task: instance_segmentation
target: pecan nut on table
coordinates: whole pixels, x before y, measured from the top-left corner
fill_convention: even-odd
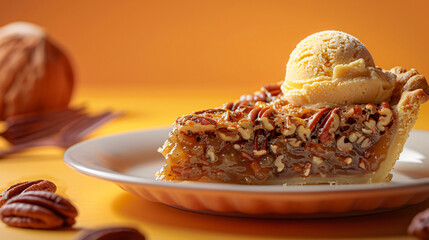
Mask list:
[[[16,196],[22,193],[30,191],[42,191],[55,192],[57,188],[55,184],[47,180],[36,180],[32,181],[28,181],[15,184],[6,189],[0,196],[0,207],[4,205],[7,201]]]
[[[429,239],[429,209],[426,209],[426,210],[416,215],[412,221],[408,229],[408,233],[413,236],[417,237],[421,239]]]
[[[46,191],[29,191],[18,195],[8,200],[0,209],[0,219],[6,224],[13,227],[43,229],[54,229],[64,227],[71,227],[75,222],[75,218],[78,213],[76,208],[72,205],[70,201],[54,193]]]
[[[145,237],[137,230],[133,228],[129,227],[105,227],[107,228],[102,228],[98,229],[90,230],[86,232],[81,236],[77,239],[80,240],[145,240]]]

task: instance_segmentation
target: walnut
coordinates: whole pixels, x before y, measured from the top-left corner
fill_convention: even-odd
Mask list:
[[[374,119],[369,119],[369,120],[364,122],[365,128],[362,129],[362,132],[366,134],[371,134],[375,132],[376,122]]]
[[[288,136],[294,134],[296,130],[297,129],[295,124],[292,123],[290,117],[287,117],[285,125],[282,129],[281,133],[283,134],[281,135]]]
[[[357,132],[351,132],[349,136],[349,141],[352,142],[356,142],[362,135],[361,133]]]
[[[348,157],[343,160],[347,165],[348,163],[348,165],[352,163],[353,159],[350,157]]]
[[[296,138],[289,138],[288,140],[287,138],[287,143],[293,147],[300,147],[302,143],[302,141],[301,141]]]
[[[312,162],[318,165],[322,164],[323,163],[323,159],[319,157],[315,156],[313,156],[312,160],[314,161]]]
[[[297,133],[301,140],[305,142],[307,142],[309,140],[311,133],[310,129],[305,127],[306,126],[300,125],[297,130]]]
[[[244,119],[243,119],[239,121],[239,123],[241,127],[238,128],[238,131],[241,135],[244,140],[248,140],[252,137],[253,131],[253,125],[251,121]]]
[[[267,117],[263,117],[259,120],[261,121],[263,125],[266,130],[270,131],[274,130],[274,126],[271,123]]]
[[[213,146],[211,146],[207,148],[206,155],[206,159],[207,157],[210,161],[212,163],[216,162],[218,159],[218,158],[215,153],[215,150]]]
[[[47,36],[43,29],[35,25],[21,22],[17,22],[5,26],[0,29],[0,99],[0,120],[17,115],[55,109],[59,109],[67,107],[70,101],[73,88],[74,79],[73,71],[69,60],[65,53]]]
[[[308,161],[305,165],[304,169],[302,173],[302,177],[308,177],[310,173],[312,164],[309,162]]]
[[[197,133],[202,132],[206,132],[213,131],[216,129],[217,123],[213,120],[209,118],[200,116],[191,115],[187,115],[177,120],[178,123],[184,125],[180,127],[180,131],[187,132]]]
[[[268,153],[267,152],[267,151],[263,149],[261,150],[253,150],[254,157],[255,156],[262,156]]]
[[[273,152],[275,155],[277,153],[278,147],[277,145],[270,145],[270,149],[272,153]]]
[[[380,116],[377,123],[377,127],[381,132],[385,131],[385,127],[390,124],[391,120],[393,115],[391,110],[388,108],[384,108],[379,111]]]
[[[274,164],[276,167],[276,172],[279,173],[283,171],[285,167],[285,165],[282,161],[284,157],[283,155],[280,155],[275,159]]]
[[[221,139],[226,142],[234,142],[239,140],[240,139],[239,135],[232,133],[228,132],[224,133],[219,131],[218,133]]]
[[[362,142],[360,146],[362,147],[360,148],[368,148],[371,144],[372,143],[370,139],[369,138],[365,138]]]
[[[366,164],[361,158],[358,165],[361,169],[367,170],[366,169],[367,165]]]
[[[340,118],[338,114],[339,110],[338,108],[331,111],[328,118],[328,119],[322,128],[321,131],[320,135],[320,139],[321,143],[327,145],[331,143],[334,138],[335,133],[339,127],[340,123]]]
[[[345,153],[346,153],[350,152],[353,148],[353,144],[351,143],[346,143],[345,141],[346,137],[345,136],[341,136],[337,141],[337,148],[341,151]]]

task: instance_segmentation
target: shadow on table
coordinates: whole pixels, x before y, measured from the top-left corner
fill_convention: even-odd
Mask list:
[[[309,218],[303,219],[266,219],[246,217],[229,217],[196,213],[173,208],[159,203],[151,202],[133,195],[123,193],[118,197],[114,203],[114,209],[120,214],[128,218],[142,222],[148,222],[166,227],[170,226],[192,232],[192,230],[206,231],[215,233],[236,234],[236,235],[274,237],[298,237],[331,238],[356,237],[407,236],[407,228],[413,217],[419,212],[429,207],[429,200],[420,204],[382,213],[352,217],[325,218],[313,219]]]

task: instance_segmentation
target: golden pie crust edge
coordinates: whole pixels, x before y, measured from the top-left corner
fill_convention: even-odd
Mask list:
[[[429,87],[424,76],[420,74],[414,69],[408,71],[402,67],[395,67],[389,71],[393,73],[397,76],[395,87],[390,103],[394,112],[397,117],[395,134],[392,138],[390,146],[387,152],[387,155],[383,162],[380,164],[379,168],[370,179],[368,183],[375,182],[389,182],[393,176],[390,172],[398,159],[411,130],[416,122],[420,105],[428,101],[429,99]]]

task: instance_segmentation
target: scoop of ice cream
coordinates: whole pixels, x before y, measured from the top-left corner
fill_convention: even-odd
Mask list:
[[[294,105],[305,106],[318,105],[316,106],[357,104],[362,103],[379,103],[390,98],[394,87],[395,76],[389,72],[376,68],[372,57],[367,48],[356,38],[343,32],[337,31],[323,31],[309,36],[300,42],[291,54],[287,65],[287,69],[285,81],[282,87],[285,99]]]

